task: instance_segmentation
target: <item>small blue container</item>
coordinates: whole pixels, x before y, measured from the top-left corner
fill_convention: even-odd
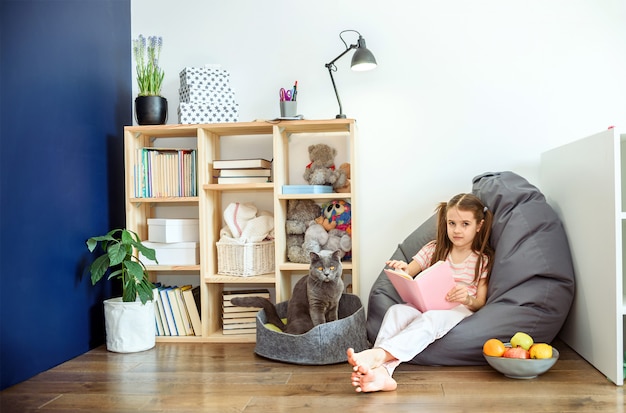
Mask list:
[[[332,186],[328,185],[283,185],[282,190],[283,194],[307,194],[330,193],[334,192]]]

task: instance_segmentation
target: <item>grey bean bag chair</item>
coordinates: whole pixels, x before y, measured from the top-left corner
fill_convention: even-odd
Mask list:
[[[494,214],[491,242],[496,251],[494,266],[489,283],[487,303],[482,309],[464,320],[446,335],[433,343],[413,359],[410,363],[424,365],[475,365],[486,363],[482,354],[482,346],[487,339],[492,338],[508,341],[515,332],[522,331],[529,334],[538,342],[550,342],[556,337],[566,318],[573,299],[575,283],[573,266],[568,242],[561,222],[540,191],[521,177],[512,172],[484,173],[473,179],[473,193],[479,197]],[[385,312],[391,305],[402,302],[382,270],[370,291],[367,322],[367,334],[369,341],[374,342]],[[435,216],[431,216],[399,245],[391,258],[409,261],[424,244],[435,238],[436,224]]]

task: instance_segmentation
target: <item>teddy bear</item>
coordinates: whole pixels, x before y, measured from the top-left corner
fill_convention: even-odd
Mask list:
[[[351,235],[351,204],[343,200],[333,200],[324,204],[323,204],[321,208],[323,214],[315,219],[316,223],[321,225],[328,231],[335,228],[344,231],[349,235]]]
[[[311,185],[330,185],[334,188],[340,188],[345,186],[347,177],[344,170],[336,169],[334,163],[334,159],[337,153],[336,149],[324,144],[316,144],[308,146],[309,158],[312,161],[306,166],[303,178]]]
[[[321,214],[321,207],[310,199],[290,199],[287,204],[286,221],[285,227],[286,233],[287,257],[290,262],[299,263],[306,263],[310,262],[309,253],[303,249],[304,235],[307,229]]]
[[[312,251],[317,253],[321,250],[341,250],[341,258],[351,258],[351,204],[343,200],[332,200],[322,205],[321,210],[321,214],[309,228],[305,232],[303,248],[308,253]]]
[[[340,187],[336,187],[334,188],[335,192],[340,193],[347,193],[351,192],[351,184],[350,180],[351,176],[350,169],[350,163],[345,162],[347,163],[343,163],[339,166],[339,170],[344,171],[344,172],[346,176],[346,181],[344,185]]]
[[[322,250],[328,250],[333,251],[340,250],[340,256],[343,258],[347,257],[349,252],[351,251],[351,238],[345,231],[337,229],[331,229],[330,231],[326,231],[322,225],[314,223],[306,230],[304,238],[303,248],[307,253],[314,252],[318,253]]]

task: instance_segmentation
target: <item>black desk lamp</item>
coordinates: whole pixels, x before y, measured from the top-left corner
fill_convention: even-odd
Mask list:
[[[352,49],[356,49],[351,62],[351,69],[357,71],[365,71],[374,69],[377,65],[376,60],[371,52],[366,48],[366,44],[364,39],[358,31],[354,30],[343,30],[339,36],[346,47],[346,50],[330,62],[324,66],[328,69],[339,106],[339,113],[335,118],[346,118],[346,114],[343,114],[342,107],[332,72],[338,70],[334,63]],[[341,35],[346,32],[353,32],[359,35],[357,43],[348,46]]]

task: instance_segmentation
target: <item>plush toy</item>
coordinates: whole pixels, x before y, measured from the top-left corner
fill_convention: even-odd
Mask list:
[[[344,170],[335,170],[334,160],[337,150],[325,144],[317,144],[309,146],[308,150],[311,163],[307,165],[303,177],[311,185],[331,185],[335,188],[345,187],[347,178]]]
[[[350,179],[351,175],[350,170],[350,164],[348,163],[344,163],[339,166],[339,170],[344,171],[344,172],[346,176],[346,183],[341,187],[336,187],[334,188],[335,192],[342,193],[347,193],[351,192],[351,184]]]
[[[331,229],[330,231],[326,231],[322,225],[315,223],[309,227],[305,233],[304,240],[303,249],[308,252],[318,252],[322,250],[331,250],[329,251],[341,250],[341,258],[346,258],[351,250],[351,237],[345,231],[337,229]]]
[[[307,253],[312,252],[318,252],[321,250],[342,250],[342,258],[350,258],[351,254],[351,204],[343,200],[333,200],[322,205],[321,214],[315,221],[305,232],[303,248]]]
[[[286,225],[285,229],[286,231],[287,257],[290,262],[299,263],[310,263],[310,254],[303,249],[304,235],[307,229],[321,214],[321,207],[310,199],[290,199],[287,204]]]
[[[344,231],[349,235],[351,235],[351,204],[343,200],[334,200],[322,205],[322,215],[315,219],[316,223],[322,225],[328,232],[332,229],[336,229]]]

